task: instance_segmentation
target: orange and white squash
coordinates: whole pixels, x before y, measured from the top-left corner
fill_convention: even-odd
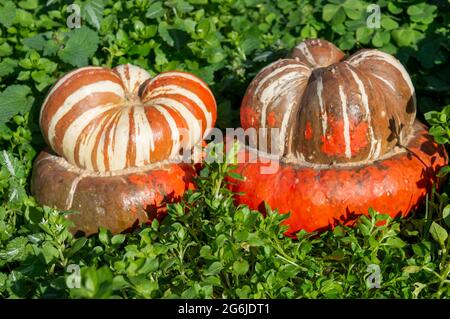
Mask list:
[[[108,227],[115,232],[120,232],[136,223],[146,221],[164,208],[164,204],[178,199],[186,188],[192,187],[192,178],[196,174],[192,164],[179,164],[180,152],[191,150],[200,144],[214,125],[216,118],[216,104],[212,92],[202,80],[192,74],[175,71],[165,72],[153,77],[142,68],[128,64],[111,69],[91,66],[78,69],[66,74],[52,87],[42,105],[40,116],[40,127],[51,152],[45,151],[36,159],[32,183],[32,190],[39,202],[62,209],[78,210],[80,214],[72,216],[78,229],[90,233],[95,232],[99,226]]]

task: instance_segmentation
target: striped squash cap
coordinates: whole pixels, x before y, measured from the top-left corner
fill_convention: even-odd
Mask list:
[[[201,142],[215,124],[216,116],[216,103],[212,92],[202,80],[192,74],[176,71],[164,72],[152,78],[149,73],[137,66],[126,64],[113,69],[89,66],[72,71],[57,81],[48,94],[42,106],[40,116],[40,125],[44,138],[53,151],[75,166],[91,171],[101,172],[120,170],[133,167],[142,167],[153,163],[171,159],[178,155],[182,149],[190,149]]]
[[[264,150],[286,158],[318,164],[347,163],[363,162],[375,160],[392,151],[397,144],[405,145],[411,132],[416,113],[415,93],[410,77],[401,63],[389,54],[376,50],[362,50],[345,59],[344,53],[326,40],[305,40],[295,47],[287,58],[279,60],[267,66],[259,72],[248,88],[241,107],[241,123],[244,129],[251,128],[260,129],[259,140],[251,142],[260,147],[264,144]],[[272,128],[277,128],[279,133],[274,135],[269,134]]]

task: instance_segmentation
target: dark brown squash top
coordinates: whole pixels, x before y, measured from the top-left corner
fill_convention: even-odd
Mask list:
[[[254,140],[249,141],[261,150],[292,160],[317,164],[349,163],[368,162],[378,159],[395,150],[395,145],[406,145],[410,136],[416,113],[414,88],[407,72],[399,61],[389,54],[376,50],[361,50],[346,59],[344,53],[332,44],[324,40],[306,40],[295,47],[287,58],[279,60],[262,69],[249,86],[241,106],[241,124],[244,129],[253,128],[259,129],[263,132],[258,141]],[[279,128],[278,134],[270,134],[272,128]]]

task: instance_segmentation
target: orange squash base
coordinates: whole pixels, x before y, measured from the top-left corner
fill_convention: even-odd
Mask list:
[[[364,165],[338,166],[331,165],[318,167],[280,162],[278,170],[271,174],[261,174],[261,168],[269,167],[270,163],[259,161],[255,163],[240,163],[236,171],[244,177],[244,181],[238,181],[230,178],[232,191],[243,194],[236,194],[236,202],[264,212],[264,200],[274,209],[276,208],[282,213],[292,212],[290,217],[284,222],[290,226],[286,234],[293,237],[301,228],[309,232],[330,229],[339,224],[352,225],[357,217],[363,214],[367,215],[370,208],[393,217],[406,216],[412,209],[416,209],[422,202],[434,183],[438,182],[436,175],[440,168],[446,165],[448,159],[444,148],[434,143],[425,126],[416,121],[414,128],[414,135],[410,139],[405,151]],[[238,155],[241,159],[255,156],[255,152],[242,148]]]
[[[123,232],[141,224],[157,218],[161,220],[167,213],[166,204],[178,201],[187,189],[193,189],[193,179],[196,174],[195,165],[169,163],[136,169],[128,169],[121,172],[103,174],[97,174],[76,168],[60,157],[43,150],[34,162],[31,185],[32,193],[40,204],[55,207],[61,210],[71,210],[79,212],[68,216],[76,225],[71,231],[75,232],[82,231],[87,235],[98,232],[98,227],[104,227],[115,233]]]

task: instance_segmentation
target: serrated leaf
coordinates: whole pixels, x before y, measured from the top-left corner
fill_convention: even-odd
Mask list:
[[[246,33],[244,37],[244,40],[240,45],[241,50],[246,54],[250,54],[251,53],[259,47],[260,43],[260,41],[258,37],[259,33],[257,29],[253,28],[247,32]]]
[[[13,51],[12,47],[6,42],[0,45],[0,57],[11,55]]]
[[[13,2],[11,1],[7,1],[2,7],[0,4],[0,24],[4,25],[6,27],[10,27],[14,21],[14,20],[16,16],[16,8]]]
[[[31,90],[28,86],[22,85],[12,85],[5,89],[0,95],[0,123],[5,123],[18,113],[22,114],[29,111],[34,101],[34,98],[30,96]]]
[[[154,49],[155,55],[155,61],[156,65],[163,65],[169,62],[168,61],[166,57],[166,56],[162,50],[158,48],[156,48]]]
[[[10,58],[7,58],[0,62],[0,77],[2,77],[10,74],[13,73],[18,64],[18,62],[17,61]]]
[[[59,254],[58,250],[55,247],[53,243],[46,241],[42,246],[42,252],[44,257],[47,264],[51,263],[54,259],[58,258]]]
[[[9,242],[4,250],[0,251],[0,259],[3,259],[9,261],[9,262],[18,260],[22,260],[25,258],[26,254],[26,246],[28,243],[28,238],[21,236],[13,239]]]
[[[2,150],[0,153],[0,164],[5,167],[9,173],[11,177],[15,177],[16,175],[16,163],[17,163],[16,159],[12,154],[5,150]]]
[[[88,21],[88,22],[98,30],[100,29],[100,25],[103,19],[104,5],[104,1],[102,0],[88,0],[84,2],[83,3],[81,8],[82,16],[82,17]]]
[[[41,51],[46,46],[47,40],[45,39],[43,34],[39,34],[34,36],[23,39],[23,43],[30,48]]]
[[[88,59],[92,57],[96,51],[99,43],[99,37],[97,33],[89,28],[84,26],[80,28],[70,31],[67,35],[67,41],[65,46],[59,53],[59,57],[65,62],[78,67],[86,66],[88,63]]]
[[[45,34],[39,34],[32,37],[26,38],[22,42],[28,47],[39,51],[42,51],[44,56],[52,56],[56,54],[59,49],[59,46],[57,42],[53,39],[46,40]]]

